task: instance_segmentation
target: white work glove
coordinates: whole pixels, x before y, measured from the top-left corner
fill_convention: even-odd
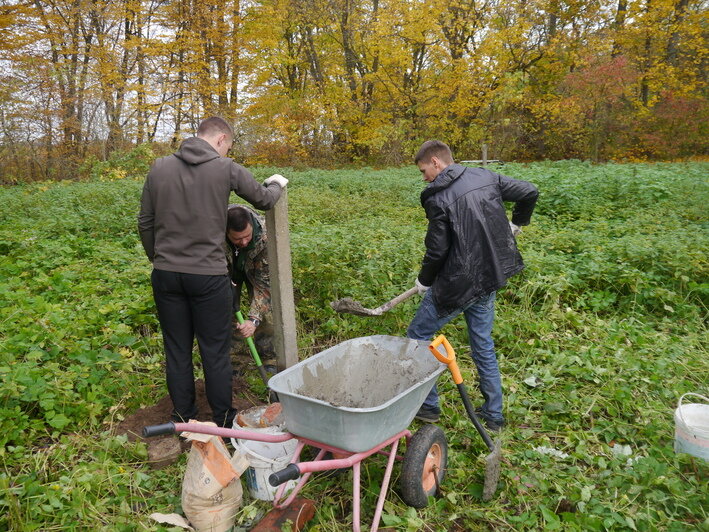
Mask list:
[[[418,277],[415,282],[415,287],[417,288],[419,296],[420,295],[422,295],[431,287],[422,285],[418,279]]]
[[[271,176],[264,180],[264,185],[267,185],[273,182],[277,183],[281,188],[285,188],[288,182],[288,179],[279,174],[275,174]]]
[[[510,221],[509,220],[509,225],[512,233],[514,237],[516,237],[521,234],[522,230],[521,228]]]

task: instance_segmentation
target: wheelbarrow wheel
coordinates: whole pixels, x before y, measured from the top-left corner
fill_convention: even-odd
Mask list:
[[[402,500],[408,505],[415,508],[422,508],[428,505],[428,497],[436,494],[437,486],[441,484],[444,478],[447,459],[447,444],[444,432],[437,426],[430,423],[420,428],[410,439],[403,461],[400,487]]]

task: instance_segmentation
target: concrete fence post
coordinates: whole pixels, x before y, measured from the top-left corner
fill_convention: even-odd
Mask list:
[[[277,364],[279,371],[298,363],[298,358],[295,315],[288,216],[287,186],[283,191],[279,200],[273,208],[266,212],[266,228],[268,236],[267,247],[273,315],[274,337],[274,347],[277,357]]]

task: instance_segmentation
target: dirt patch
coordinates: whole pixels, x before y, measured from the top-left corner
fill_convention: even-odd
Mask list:
[[[165,460],[161,449],[165,444],[163,440],[177,437],[170,435],[160,436],[148,439],[142,437],[142,430],[145,426],[165,423],[170,420],[173,407],[169,395],[165,395],[153,406],[141,408],[129,415],[115,427],[114,433],[118,435],[126,434],[129,441],[144,440],[148,445],[151,458],[160,468],[175,461],[177,456],[170,460]],[[252,361],[244,357],[238,357],[234,364],[237,374],[233,378],[232,387],[233,391],[232,404],[239,411],[245,410],[254,406],[266,404],[265,398],[260,397],[252,391],[243,376],[249,372],[255,372],[256,368]],[[196,401],[199,413],[197,417],[198,421],[212,421],[212,413],[206,397],[204,381],[200,379],[195,382],[196,394]],[[187,448],[188,443],[181,439],[183,451]],[[156,457],[152,459],[154,453]]]

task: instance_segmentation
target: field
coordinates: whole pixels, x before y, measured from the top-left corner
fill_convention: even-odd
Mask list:
[[[673,452],[673,411],[685,391],[709,395],[709,362],[706,323],[709,294],[709,163],[594,165],[578,161],[503,165],[500,172],[536,183],[541,194],[535,215],[518,240],[527,268],[499,292],[494,334],[502,371],[508,429],[502,434],[505,459],[498,497],[488,504],[480,501],[485,448],[466,417],[456,389],[447,376],[440,381],[443,413],[441,423],[449,442],[449,467],[441,498],[419,511],[404,506],[394,488],[388,496],[382,521],[397,530],[709,530],[708,463]],[[35,184],[0,188],[0,530],[161,530],[146,517],[153,512],[180,512],[180,482],[186,459],[157,472],[146,466],[146,446],[111,434],[117,423],[140,407],[154,404],[165,395],[161,343],[149,282],[150,267],[137,238],[136,219],[142,178]],[[425,219],[417,197],[423,185],[415,167],[329,171],[258,168],[259,180],[277,171],[288,177],[291,236],[300,358],[306,357],[346,339],[373,334],[405,335],[417,298],[376,319],[334,314],[327,303],[348,295],[373,308],[412,286],[422,256]],[[304,495],[317,499],[318,512],[309,531],[351,530],[351,486],[348,475],[311,482]],[[463,320],[458,318],[443,330],[456,349],[474,403],[479,399]],[[363,472],[363,522],[371,517],[384,467],[383,460],[369,459]],[[243,528],[268,507],[264,503],[246,501],[238,521]]]

